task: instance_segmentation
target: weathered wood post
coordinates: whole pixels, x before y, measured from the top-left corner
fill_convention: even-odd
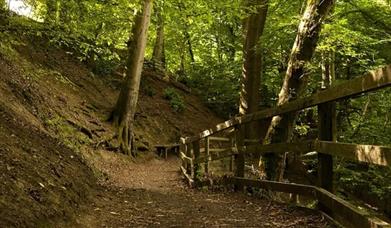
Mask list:
[[[193,178],[193,161],[195,160],[191,160],[188,164],[187,162],[186,169],[186,171],[189,175],[190,173],[191,178]],[[192,145],[191,143],[187,143],[186,146],[186,156],[190,158],[193,158],[192,153],[193,155],[192,150]]]
[[[210,142],[209,137],[206,137],[205,140],[205,151],[206,159],[207,159],[205,163],[205,174],[209,175],[207,174],[209,174],[209,170],[210,154],[209,148],[210,146]]]
[[[330,102],[328,103],[318,105],[318,120],[319,140],[330,141],[336,141],[336,102]],[[318,176],[319,186],[333,193],[333,157],[329,155],[318,153]],[[334,80],[335,76],[334,63],[334,57],[328,58],[330,57],[324,58],[323,55],[322,74],[322,89],[329,88]]]
[[[229,171],[232,172],[233,172],[234,168],[234,165],[235,155],[231,155],[230,158],[230,162]],[[234,136],[230,136],[230,145],[232,149],[235,147],[235,141]]]
[[[235,174],[236,177],[244,177],[244,175],[245,161],[243,148],[244,144],[244,135],[243,126],[239,125],[235,127],[236,148],[238,152],[238,153],[236,156],[235,163],[236,167]]]
[[[319,140],[330,141],[336,141],[336,107],[335,102],[318,105],[319,131]],[[332,155],[323,154],[318,152],[318,162],[319,160],[318,169],[318,176],[319,186],[333,193],[333,159]]]
[[[184,155],[188,154],[186,152],[187,149],[186,146],[187,148],[186,143],[186,139],[182,137],[180,139],[179,152],[178,154],[182,161],[182,167],[186,168],[187,164],[187,161],[186,160],[182,158],[181,153],[185,154]]]
[[[199,184],[200,170],[200,166],[199,162],[193,162],[193,168],[192,177],[194,181],[194,182],[196,186],[198,182]],[[192,142],[193,146],[193,161],[198,161],[198,160],[200,156],[200,142],[199,140]]]

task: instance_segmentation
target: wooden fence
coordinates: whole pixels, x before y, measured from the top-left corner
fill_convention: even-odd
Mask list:
[[[349,160],[385,166],[391,166],[391,148],[377,145],[365,145],[341,143],[333,141],[335,134],[332,128],[336,121],[334,117],[329,114],[331,108],[335,108],[335,101],[349,98],[372,91],[391,86],[391,64],[383,68],[373,71],[365,75],[321,91],[308,97],[298,99],[284,105],[260,111],[247,115],[236,117],[202,132],[196,136],[188,138],[181,138],[179,155],[182,160],[181,170],[190,186],[196,186],[201,183],[201,166],[204,165],[204,173],[209,173],[209,163],[215,160],[230,157],[232,162],[231,169],[234,169],[235,177],[225,179],[224,184],[233,184],[237,186],[245,186],[261,188],[279,192],[284,192],[311,196],[319,201],[320,209],[343,225],[351,227],[391,227],[390,223],[355,207],[351,204],[333,194],[332,178],[333,174],[333,156],[338,156]],[[319,183],[317,187],[313,186],[258,180],[244,179],[246,154],[255,153],[259,154],[266,153],[283,153],[288,152],[300,154],[317,151],[319,162],[318,173]],[[245,139],[243,132],[243,124],[297,111],[314,106],[318,106],[319,126],[319,139],[306,141],[263,145],[253,140]],[[221,142],[230,143],[224,148],[214,148],[210,147],[210,142]],[[229,137],[216,137],[216,133],[229,132]]]

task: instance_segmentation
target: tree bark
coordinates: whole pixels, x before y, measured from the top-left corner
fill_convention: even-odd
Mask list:
[[[127,63],[127,68],[126,77],[123,82],[119,96],[116,105],[112,114],[112,120],[114,124],[118,129],[118,140],[121,151],[130,155],[132,151],[134,117],[136,110],[139,92],[140,83],[147,39],[147,35],[152,7],[152,0],[144,0],[143,10],[136,15],[136,21],[132,30],[132,34],[128,43],[129,53]]]
[[[308,73],[305,69],[305,66],[311,59],[315,50],[321,29],[321,25],[334,4],[334,0],[308,0],[306,8],[300,22],[296,39],[291,52],[290,58],[282,87],[280,91],[277,105],[279,106],[295,99],[301,95],[307,83]],[[270,143],[289,142],[292,136],[294,124],[297,114],[296,112],[278,116],[273,118],[263,143]],[[269,154],[266,157],[265,162],[267,178],[274,180],[282,180],[285,167],[285,159],[286,155],[280,156]]]
[[[195,61],[195,59],[192,45],[191,40],[190,34],[189,33],[187,29],[185,31],[185,39],[188,46],[189,56],[190,54],[191,63],[194,63]]]
[[[239,114],[243,115],[252,113],[258,110],[260,103],[260,88],[262,73],[262,52],[260,49],[260,38],[262,35],[265,25],[268,8],[268,0],[249,0],[247,4],[251,7],[256,7],[257,12],[252,14],[247,18],[245,20],[245,28],[244,32],[246,35],[243,50],[243,55],[244,61],[242,69],[242,78],[239,109]],[[259,139],[260,135],[258,133],[258,122],[245,124],[245,139]]]
[[[158,64],[159,65],[165,69],[165,62],[164,43],[164,18],[160,9],[159,8],[156,12],[157,16],[157,22],[156,39],[153,51],[152,62],[153,60],[154,64]]]

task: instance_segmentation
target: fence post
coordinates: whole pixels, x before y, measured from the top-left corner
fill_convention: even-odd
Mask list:
[[[210,153],[209,149],[210,145],[210,142],[209,137],[206,137],[205,140],[205,154],[207,159],[205,163],[205,173],[208,174],[209,174],[209,167]]]
[[[190,173],[191,178],[193,178],[193,160],[192,160],[188,163],[186,163],[186,171],[189,175]],[[185,149],[186,149],[186,153],[185,153],[187,157],[193,158],[192,153],[192,145],[191,143],[187,143]]]
[[[200,156],[200,140],[199,142],[198,140],[193,142],[193,169],[192,176],[195,184],[197,185],[198,181],[199,183],[200,171],[200,167],[199,163],[195,163],[194,161],[198,160]]]
[[[238,177],[244,177],[245,160],[244,155],[243,147],[244,145],[244,141],[243,126],[239,125],[235,127],[236,148],[237,148],[238,153],[236,156],[235,162],[236,164],[235,176]]]
[[[181,154],[182,153],[186,155],[186,149],[187,151],[186,146],[187,148],[186,143],[186,139],[181,137],[180,139],[180,143],[178,155],[181,158],[182,157]],[[187,164],[185,163],[187,163],[185,159],[181,159],[182,161],[182,167],[185,168],[186,168]]]
[[[330,141],[336,141],[336,106],[335,102],[331,102],[319,105],[318,104],[318,108],[319,128],[318,126],[319,134],[319,140]],[[318,176],[319,186],[333,193],[333,159],[332,155],[323,154],[318,152],[318,162],[319,160],[318,169]]]
[[[235,155],[231,155],[230,159],[230,163],[229,170],[231,172],[233,172],[234,162]],[[235,141],[233,136],[230,137],[231,148],[234,148],[235,144]]]

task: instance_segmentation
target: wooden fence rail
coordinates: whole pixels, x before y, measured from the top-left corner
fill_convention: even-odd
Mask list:
[[[391,85],[391,65],[386,66],[386,67],[370,72],[364,76],[353,79],[319,92],[311,96],[295,100],[284,105],[268,109],[243,116],[234,118],[217,125],[213,128],[203,131],[197,136],[186,139],[186,143],[201,139],[236,126],[242,124],[275,116],[312,107],[317,105],[351,97],[360,94],[383,88]]]
[[[229,120],[201,133],[195,137],[181,138],[181,143],[179,155],[182,160],[181,171],[191,187],[206,183],[201,181],[201,164],[204,164],[204,174],[209,176],[211,161],[227,158],[231,158],[230,171],[234,171],[235,177],[226,179],[225,184],[234,184],[239,190],[241,186],[257,187],[270,190],[311,196],[319,201],[319,209],[346,226],[353,227],[391,227],[391,223],[369,215],[333,194],[333,157],[338,156],[352,161],[363,162],[383,166],[391,166],[391,148],[377,145],[366,145],[342,143],[336,142],[335,130],[336,126],[335,115],[331,114],[335,108],[335,100],[350,98],[368,92],[391,86],[391,64],[383,68],[373,71],[365,75],[324,90],[307,97],[295,100],[284,105],[264,110]],[[245,159],[248,154],[286,153],[287,152],[302,154],[313,152],[317,152],[319,162],[318,167],[318,175],[319,183],[318,187],[305,185],[267,181],[245,179]],[[318,140],[309,140],[297,142],[262,145],[260,140],[244,139],[244,124],[287,113],[294,112],[318,105],[319,127],[319,135]],[[226,133],[227,137],[217,137],[216,133]],[[218,143],[219,148],[211,147],[211,143]],[[229,146],[221,144],[231,143]]]

